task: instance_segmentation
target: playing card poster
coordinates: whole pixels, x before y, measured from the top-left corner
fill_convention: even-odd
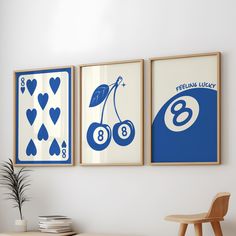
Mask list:
[[[65,67],[61,68],[20,71],[15,71],[15,102],[16,106],[15,113],[16,117],[15,124],[16,128],[15,143],[15,164],[20,165],[69,165],[73,164],[73,134],[72,136],[73,128],[73,67]]]
[[[207,54],[193,55],[176,57],[156,58],[151,60],[152,86],[152,151],[151,164],[220,164],[220,131],[219,127],[220,117],[220,57],[220,53],[211,53]]]
[[[143,60],[121,62],[104,64],[86,65],[80,67],[81,97],[80,103],[81,105],[81,164],[86,165],[139,165],[143,164]]]

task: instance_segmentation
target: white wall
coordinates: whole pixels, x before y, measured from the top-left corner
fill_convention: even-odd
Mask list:
[[[21,69],[96,62],[114,60],[145,58],[157,56],[216,51],[223,51],[222,98],[222,156],[223,162],[222,166],[136,167],[81,167],[77,165],[71,168],[35,168],[32,174],[31,201],[24,208],[25,217],[29,220],[31,228],[36,227],[37,216],[41,214],[62,213],[73,218],[75,228],[83,232],[125,233],[130,235],[161,236],[177,235],[177,224],[163,221],[163,216],[172,213],[188,213],[206,210],[214,194],[220,191],[230,191],[232,195],[229,214],[222,226],[226,236],[234,236],[236,231],[235,219],[236,215],[236,147],[235,143],[236,133],[235,89],[236,85],[236,33],[235,28],[236,16],[235,12],[236,4],[234,0],[122,0],[37,0],[0,0],[0,140],[0,161],[12,157],[13,149],[13,89],[12,70]],[[0,231],[11,230],[14,221],[18,216],[16,210],[11,208],[11,204],[4,200],[0,189]],[[150,102],[148,93],[149,83],[146,65],[145,88],[145,156],[146,162],[150,154],[148,128]],[[205,235],[212,235],[211,227],[204,226]],[[187,235],[193,235],[192,228]]]

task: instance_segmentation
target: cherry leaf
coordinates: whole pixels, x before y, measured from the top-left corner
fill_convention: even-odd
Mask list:
[[[100,104],[104,101],[108,94],[109,90],[109,86],[105,84],[103,84],[99,86],[95,89],[91,98],[89,107],[94,107]]]

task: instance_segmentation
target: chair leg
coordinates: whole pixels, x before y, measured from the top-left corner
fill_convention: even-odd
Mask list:
[[[222,230],[221,229],[220,222],[211,222],[211,223],[215,236],[223,236]]]
[[[195,235],[198,236],[202,236],[202,224],[200,223],[198,224],[194,224],[195,231]]]
[[[188,224],[185,224],[181,223],[180,226],[179,230],[179,234],[177,235],[181,236],[185,236],[185,235],[187,228]]]

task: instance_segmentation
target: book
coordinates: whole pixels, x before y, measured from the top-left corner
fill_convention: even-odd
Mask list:
[[[49,215],[47,216],[39,216],[38,219],[41,220],[53,220],[66,219],[70,219],[68,217],[60,215]]]
[[[62,215],[49,215],[47,216],[40,216],[38,217],[39,221],[39,231],[41,231],[43,233],[51,233],[55,234],[68,233],[73,233],[72,230],[72,219]]]
[[[48,229],[59,229],[67,227],[71,227],[71,223],[70,225],[51,225],[39,224],[39,228]]]
[[[69,222],[39,222],[39,225],[52,226],[69,226],[73,223],[71,221]]]
[[[73,231],[69,228],[65,229],[40,229],[41,232],[48,233],[64,233]]]
[[[66,222],[71,221],[71,218],[66,218],[62,219],[39,219],[40,222]]]
[[[53,233],[41,232],[39,232],[48,236],[50,235],[51,236],[57,235],[62,236],[68,236],[77,235],[77,233],[73,231],[69,231],[71,232],[59,233]]]

